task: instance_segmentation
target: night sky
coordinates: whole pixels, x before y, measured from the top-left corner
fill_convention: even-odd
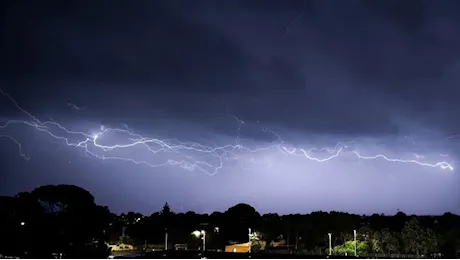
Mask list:
[[[205,212],[222,211],[240,202],[248,203],[260,212],[295,213],[336,210],[364,214],[377,213],[394,214],[399,210],[409,213],[423,214],[460,213],[459,173],[456,166],[460,153],[460,92],[460,1],[322,1],[223,1],[13,1],[1,1],[0,14],[2,41],[0,51],[0,86],[3,92],[0,101],[0,149],[1,170],[0,195],[11,195],[47,184],[76,184],[90,191],[99,204],[107,205],[115,212],[137,211],[146,214],[160,210],[166,200],[175,212]]]

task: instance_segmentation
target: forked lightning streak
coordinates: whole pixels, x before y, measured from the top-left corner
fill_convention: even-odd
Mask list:
[[[130,130],[126,124],[123,129],[117,128],[101,127],[98,132],[88,133],[68,129],[54,120],[42,121],[20,106],[11,96],[0,89],[0,94],[11,102],[20,111],[26,116],[26,120],[11,119],[0,125],[0,129],[5,129],[16,124],[31,127],[61,142],[70,147],[81,148],[89,156],[102,160],[116,160],[145,165],[154,168],[169,165],[177,166],[189,171],[198,170],[213,175],[226,166],[227,162],[234,160],[238,161],[247,159],[249,154],[256,153],[262,153],[269,150],[277,151],[288,156],[298,156],[317,163],[325,163],[334,159],[345,153],[351,154],[360,160],[383,160],[389,163],[403,163],[414,164],[419,166],[453,170],[453,166],[444,160],[433,163],[427,162],[425,156],[416,155],[414,159],[392,158],[383,154],[369,155],[363,155],[351,147],[351,143],[340,142],[333,148],[314,148],[310,149],[294,148],[289,148],[278,134],[267,128],[260,129],[274,136],[276,140],[264,146],[252,148],[241,144],[241,130],[245,122],[234,116],[229,114],[238,124],[235,143],[221,146],[215,145],[211,146],[196,142],[184,142],[174,139],[162,139],[145,137]],[[142,148],[144,153],[142,158],[148,157],[154,159],[159,154],[168,157],[158,164],[146,159],[136,159],[136,156],[130,157],[120,155],[126,149]],[[23,145],[13,135],[0,135],[14,142],[18,147],[20,156],[27,160],[31,159],[23,152]],[[114,135],[124,135],[124,142],[119,142],[108,144],[104,143],[105,136]],[[319,158],[314,154],[324,155]],[[118,155],[112,154],[118,152]],[[270,166],[274,163],[270,162]]]

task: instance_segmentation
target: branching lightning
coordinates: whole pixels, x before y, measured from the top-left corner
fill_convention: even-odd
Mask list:
[[[80,107],[74,104],[69,102],[68,104],[67,102],[67,106],[75,110],[76,111],[80,112],[81,111],[85,110],[87,108],[83,107]]]
[[[460,133],[459,133],[446,137],[446,139],[453,139],[459,137],[460,137]]]
[[[42,121],[23,108],[7,93],[0,89],[0,94],[11,101],[14,106],[26,116],[26,120],[7,120],[4,124],[0,125],[0,129],[5,129],[14,125],[25,125],[44,133],[70,147],[81,148],[87,156],[103,160],[113,160],[122,161],[145,165],[153,168],[171,165],[180,167],[186,170],[198,170],[213,176],[223,168],[228,161],[244,159],[248,154],[259,153],[269,150],[277,151],[288,156],[298,156],[319,163],[327,162],[336,158],[345,153],[352,155],[361,160],[383,160],[389,162],[414,164],[419,166],[453,170],[453,166],[444,160],[432,163],[425,161],[425,157],[415,154],[415,159],[392,158],[384,154],[364,155],[352,148],[352,142],[339,142],[334,148],[314,148],[310,149],[296,148],[289,148],[278,134],[266,127],[261,130],[274,136],[274,141],[264,146],[256,148],[251,148],[241,144],[240,140],[241,130],[245,122],[237,117],[229,114],[238,124],[235,144],[230,144],[219,146],[211,141],[212,147],[198,142],[184,142],[174,139],[162,139],[145,137],[130,130],[126,124],[122,124],[125,128],[111,128],[102,126],[97,132],[89,133],[71,130],[52,120]],[[143,156],[148,159],[137,159],[126,154],[126,149],[143,148]],[[120,143],[118,139],[117,143],[105,144],[104,139],[112,135],[125,135],[125,142]],[[23,151],[23,145],[10,135],[0,135],[13,141],[19,149],[19,154],[26,160],[30,159]],[[152,162],[158,154],[164,154],[168,158],[158,163]],[[324,156],[317,158],[316,153]]]
[[[30,158],[28,155],[23,152],[22,144],[13,137],[9,135],[0,135],[0,138],[5,138],[9,139],[17,145],[19,154],[22,157],[27,161],[31,159]]]

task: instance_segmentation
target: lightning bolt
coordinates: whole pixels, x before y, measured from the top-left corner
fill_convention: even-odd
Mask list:
[[[19,151],[18,151],[20,156],[26,160],[26,161],[30,160],[30,157],[23,152],[22,144],[13,137],[9,135],[0,135],[0,138],[5,138],[9,139],[17,145]]]
[[[446,139],[453,139],[459,137],[460,137],[460,133],[459,133],[446,137]]]
[[[80,112],[81,111],[85,110],[87,108],[83,107],[80,107],[74,104],[69,102],[68,104],[67,102],[67,106],[68,106],[75,110],[76,111]]]
[[[417,159],[421,159],[425,158],[425,156],[417,154],[418,153],[414,153],[414,155]]]
[[[240,140],[241,130],[245,122],[239,118],[228,113],[229,117],[233,118],[238,124],[235,144],[230,144],[219,146],[211,141],[212,146],[194,142],[183,142],[176,139],[164,139],[145,137],[132,131],[127,125],[123,124],[124,128],[113,128],[101,126],[99,131],[91,133],[71,130],[52,120],[42,121],[23,108],[7,93],[0,89],[0,94],[11,101],[14,106],[26,116],[26,120],[7,120],[0,128],[4,129],[13,125],[26,125],[46,134],[70,147],[81,148],[87,156],[103,160],[113,160],[129,162],[154,168],[170,165],[177,166],[189,171],[198,170],[213,176],[223,168],[228,161],[244,159],[249,154],[258,153],[268,150],[276,150],[285,155],[302,157],[308,160],[323,163],[334,159],[345,153],[349,153],[362,160],[384,160],[388,162],[415,164],[419,166],[453,170],[453,166],[447,162],[443,161],[432,163],[420,161],[420,156],[416,155],[416,159],[409,159],[391,158],[383,154],[371,155],[362,155],[351,146],[354,141],[348,142],[339,142],[334,148],[313,148],[309,149],[297,148],[289,148],[278,134],[268,128],[262,128],[261,131],[271,134],[275,140],[264,146],[256,148],[250,148],[241,144]],[[127,156],[121,156],[122,152],[132,148],[141,148],[148,152],[149,158],[153,158],[158,154],[165,154],[170,158],[160,163],[153,163],[148,160],[140,160]],[[124,135],[127,143],[105,144],[104,139],[111,135]],[[27,160],[31,159],[23,152],[22,144],[10,135],[0,135],[11,140],[18,146],[20,155]],[[208,159],[202,159],[203,157],[215,159],[216,163],[210,163]],[[327,156],[321,157],[314,156],[319,153]],[[116,156],[111,154],[115,151],[120,153]],[[181,159],[174,159],[177,155]]]
[[[237,117],[232,115],[233,114],[228,113],[228,116],[232,118],[237,121],[238,125],[237,132],[236,140],[236,144],[239,145],[241,130],[241,129],[245,122]]]

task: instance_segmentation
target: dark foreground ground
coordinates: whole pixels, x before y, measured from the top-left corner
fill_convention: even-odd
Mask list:
[[[337,256],[329,257],[325,255],[303,255],[287,254],[265,253],[254,253],[250,254],[244,253],[211,252],[206,252],[204,253],[196,251],[170,251],[166,252],[162,251],[158,251],[154,252],[150,252],[145,254],[137,254],[119,257],[115,257],[118,259],[157,259],[161,258],[168,259],[172,258],[177,259],[244,259],[309,259],[325,259],[327,258],[340,259],[357,258],[353,257]]]

